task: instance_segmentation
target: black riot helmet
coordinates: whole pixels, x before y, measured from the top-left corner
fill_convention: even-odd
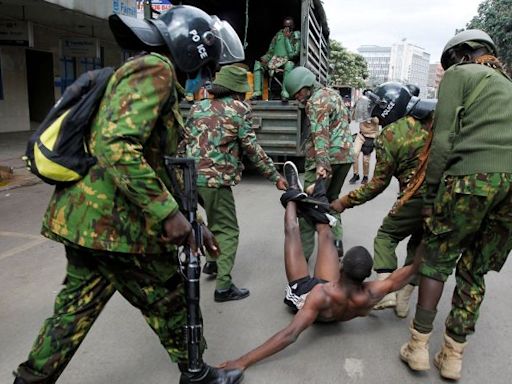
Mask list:
[[[368,111],[370,116],[379,118],[379,122],[383,127],[388,125],[407,115],[410,115],[420,120],[427,118],[435,108],[437,101],[436,99],[422,99],[412,95],[408,87],[396,82],[388,82],[382,84],[373,91],[367,89],[364,93],[364,97],[367,99]]]
[[[170,10],[164,13],[157,19],[146,19],[142,20],[122,15],[110,15],[109,24],[116,40],[122,48],[130,50],[165,51],[169,52],[175,65],[182,71],[188,73],[196,72],[202,67],[209,64],[214,67],[218,64],[225,64],[244,60],[244,51],[240,39],[229,23],[222,21],[215,16],[211,16],[198,8],[190,6],[173,6]]]

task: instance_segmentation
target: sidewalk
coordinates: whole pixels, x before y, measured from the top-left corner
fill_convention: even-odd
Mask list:
[[[13,171],[13,177],[5,180],[0,180],[0,192],[29,185],[33,185],[42,182],[38,178],[27,170],[24,161],[20,158],[24,155],[28,139],[33,132],[34,131],[23,131],[25,132],[0,133],[0,166],[12,169]]]

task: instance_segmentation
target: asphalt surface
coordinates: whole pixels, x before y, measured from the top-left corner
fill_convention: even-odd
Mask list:
[[[243,354],[289,323],[293,317],[283,304],[285,281],[283,258],[283,210],[279,202],[280,192],[258,175],[246,174],[242,183],[234,189],[241,232],[239,250],[233,275],[236,285],[251,289],[250,297],[239,302],[217,303],[213,301],[214,282],[203,277],[201,281],[201,300],[208,348],[203,358],[212,365]],[[12,383],[11,373],[26,357],[43,320],[51,314],[55,295],[61,287],[65,272],[65,259],[62,245],[46,240],[39,235],[40,223],[52,189],[43,184],[0,191],[0,383]],[[412,318],[412,311],[407,319],[398,319],[390,309],[344,323],[315,325],[304,332],[294,345],[247,370],[244,383],[251,384],[278,383],[288,384],[311,383],[441,383],[436,369],[420,374],[411,373],[398,358],[399,347],[408,339],[408,326]],[[117,293],[100,316],[62,376],[58,383],[89,384],[103,383],[116,384],[137,383],[154,384],[179,382],[179,372],[137,310],[132,307]],[[462,383],[510,383],[512,374],[511,353],[511,314],[512,269],[509,261],[500,274],[490,273],[487,279],[488,292],[483,304],[476,334],[470,338],[464,359]],[[343,215],[345,248],[361,244],[372,250],[373,238],[381,221],[396,197],[397,186],[394,182],[382,195],[363,206],[348,210]],[[453,275],[447,283],[440,305],[431,344],[431,357],[438,350],[442,339],[444,319],[448,313],[454,281]],[[404,260],[405,250],[404,244],[399,248],[400,261]],[[354,188],[347,184],[343,192]]]

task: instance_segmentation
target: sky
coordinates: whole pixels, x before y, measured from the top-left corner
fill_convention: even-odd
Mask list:
[[[442,50],[445,44],[455,33],[456,29],[465,28],[466,24],[477,14],[478,5],[484,0],[386,0],[382,1],[374,0],[323,0],[330,30],[330,38],[338,41],[350,51],[357,52],[357,48],[362,45],[370,45],[389,46],[406,38],[409,43],[424,48],[426,52],[431,54],[430,59],[431,63],[439,62]]]

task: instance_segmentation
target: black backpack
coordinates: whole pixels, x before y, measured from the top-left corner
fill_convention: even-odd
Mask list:
[[[66,89],[61,98],[57,101],[36,131],[29,139],[24,159],[29,170],[44,181],[50,184],[66,185],[78,181],[86,175],[90,167],[96,163],[96,159],[89,154],[85,140],[97,111],[109,80],[114,72],[112,67],[85,72]]]

